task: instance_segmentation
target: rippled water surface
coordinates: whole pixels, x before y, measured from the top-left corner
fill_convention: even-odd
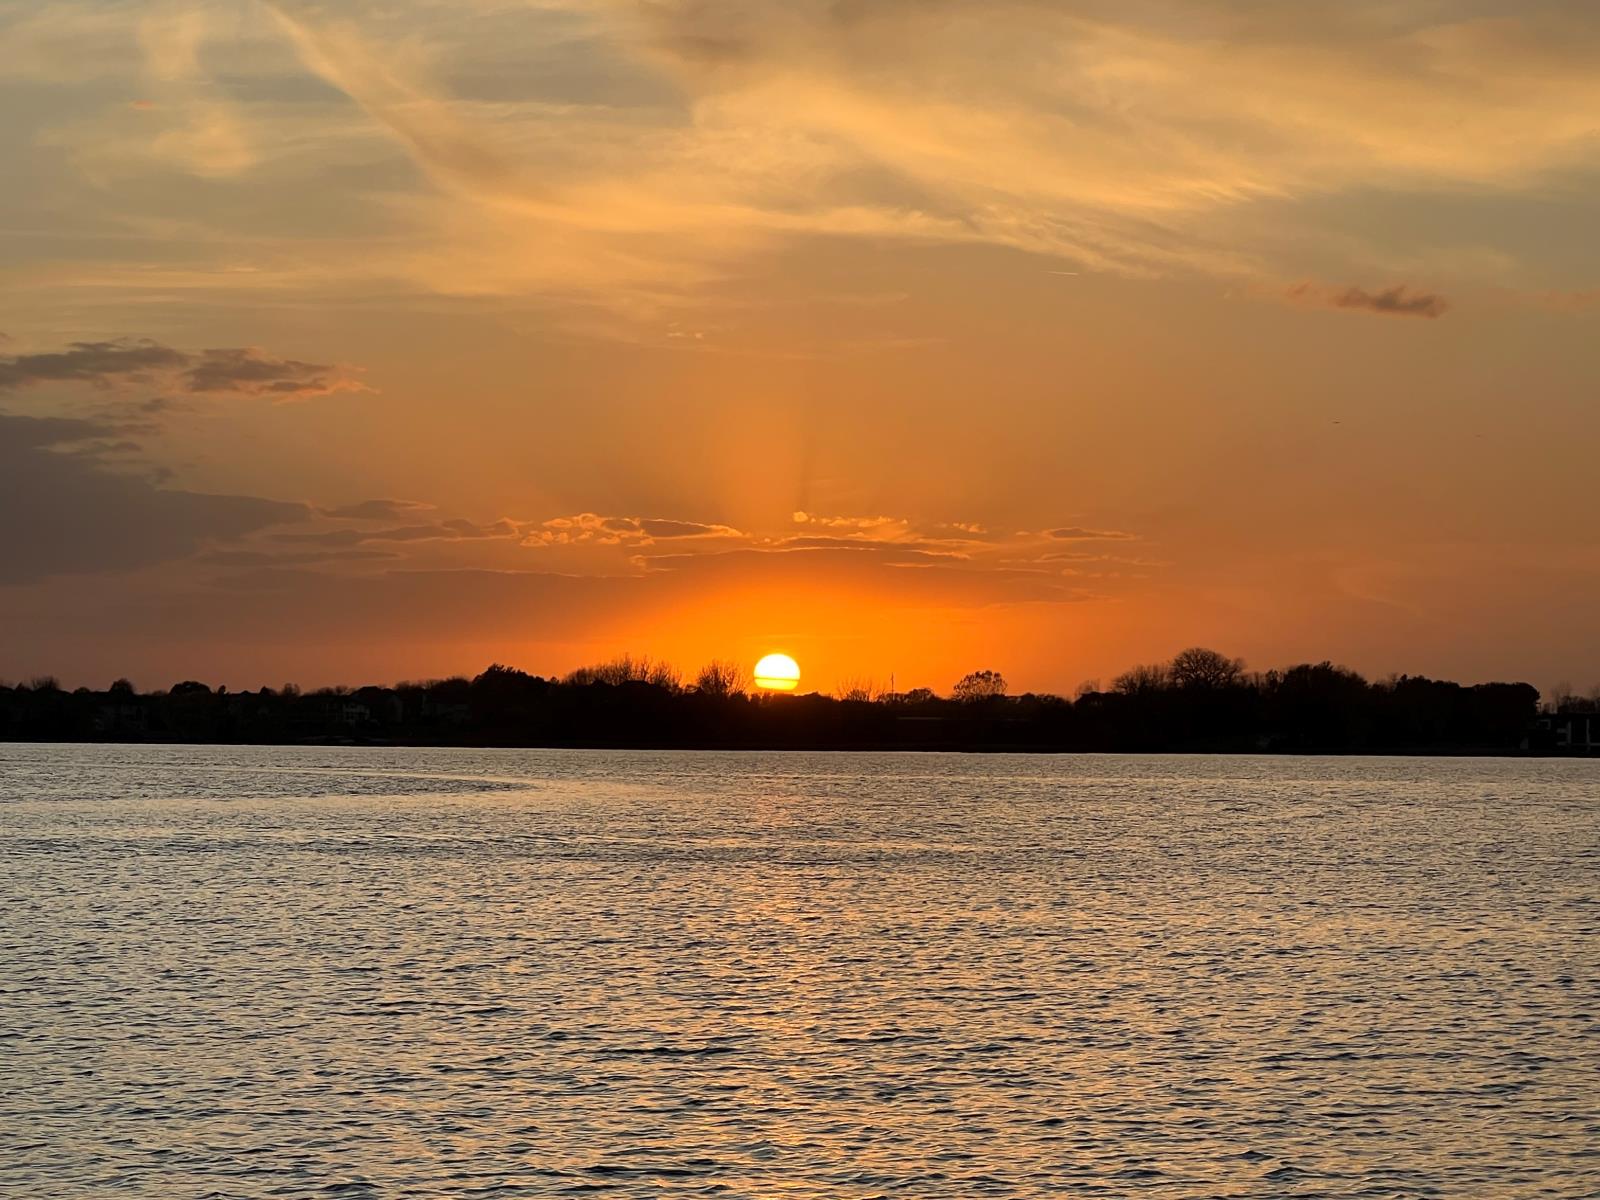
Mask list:
[[[964,1197],[1592,1197],[1600,1195],[1600,763],[1546,761],[1065,758],[236,748],[0,747],[0,1195],[36,1197],[478,1196]]]

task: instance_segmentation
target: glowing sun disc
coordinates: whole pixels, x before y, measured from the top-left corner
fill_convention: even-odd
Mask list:
[[[800,678],[800,669],[796,661],[790,656],[776,653],[763,657],[756,665],[753,672],[754,681],[760,689],[775,691],[792,691],[797,688]]]

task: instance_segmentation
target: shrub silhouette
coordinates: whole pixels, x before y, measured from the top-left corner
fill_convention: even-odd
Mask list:
[[[959,680],[954,686],[952,693],[955,700],[966,703],[1003,698],[1006,693],[1007,684],[1003,676],[998,672],[991,670],[983,670],[970,673]]]
[[[696,676],[693,689],[698,694],[721,699],[745,695],[750,690],[745,674],[736,664],[721,660],[714,660],[702,667]]]

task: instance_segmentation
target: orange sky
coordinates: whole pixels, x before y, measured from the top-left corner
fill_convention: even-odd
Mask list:
[[[0,213],[0,679],[52,672],[71,682],[357,682],[474,671],[496,659],[548,674],[623,650],[698,663],[786,649],[822,689],[853,678],[946,688],[964,671],[992,666],[1019,688],[1062,691],[1202,642],[1266,666],[1327,657],[1363,670],[1588,685],[1600,679],[1600,536],[1595,519],[1600,241],[1592,233],[1600,155],[1600,14],[1560,0],[1261,4],[1249,0],[829,2],[822,0],[414,0],[343,4],[67,1],[0,12],[0,146],[8,165]]]

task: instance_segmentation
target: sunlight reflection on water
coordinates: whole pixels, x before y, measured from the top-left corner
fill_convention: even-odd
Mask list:
[[[1567,762],[85,747],[0,747],[0,1193],[22,1196],[908,1196],[1555,1196],[1600,1195],[1596,932],[1600,932],[1600,763]]]

